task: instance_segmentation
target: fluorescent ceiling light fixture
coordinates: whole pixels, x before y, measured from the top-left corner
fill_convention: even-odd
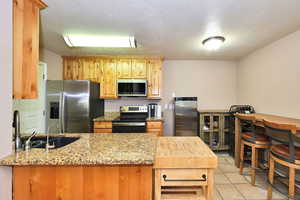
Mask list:
[[[202,44],[209,50],[216,50],[220,48],[224,42],[225,40],[225,38],[221,36],[213,36],[215,37],[210,37],[204,40],[203,40]]]
[[[135,38],[130,36],[122,37],[117,37],[107,36],[109,37],[103,36],[92,36],[74,35],[65,35],[63,36],[65,41],[69,47],[112,47],[131,48],[136,48],[136,42]]]

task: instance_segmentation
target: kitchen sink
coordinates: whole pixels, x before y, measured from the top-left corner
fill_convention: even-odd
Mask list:
[[[55,149],[58,148],[63,147],[76,141],[81,137],[73,137],[55,136],[50,136],[49,139],[49,144],[51,147],[51,149]],[[36,137],[31,139],[31,148],[45,148],[46,146],[47,141],[47,137]]]

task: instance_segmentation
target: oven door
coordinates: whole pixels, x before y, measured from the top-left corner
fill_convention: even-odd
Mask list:
[[[118,96],[147,96],[147,81],[145,80],[118,80]]]
[[[112,122],[112,132],[115,133],[145,133],[146,131],[146,122],[123,122],[120,121],[116,122]]]

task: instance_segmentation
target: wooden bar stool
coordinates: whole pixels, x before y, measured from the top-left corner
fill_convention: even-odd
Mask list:
[[[266,134],[270,137],[272,144],[270,149],[269,160],[269,175],[268,200],[272,200],[272,190],[274,186],[275,188],[274,182],[275,166],[275,162],[280,164],[289,168],[288,194],[288,199],[290,200],[295,199],[295,183],[296,169],[300,170],[300,138],[296,137],[297,129],[295,125],[286,124],[282,124],[263,120],[264,125],[266,129]]]
[[[258,153],[260,149],[264,150],[269,148],[270,144],[268,137],[262,134],[258,134],[257,132],[257,128],[255,125],[255,118],[256,117],[245,114],[237,114],[236,117],[238,117],[241,122],[241,129],[240,127],[241,133],[241,140],[240,161],[240,172],[241,176],[243,174],[244,162],[244,151],[245,145],[251,147],[251,154],[252,152],[251,159],[251,184],[255,186],[256,174],[256,170],[258,167]],[[242,132],[242,128],[243,124],[249,124],[249,130],[245,132]]]

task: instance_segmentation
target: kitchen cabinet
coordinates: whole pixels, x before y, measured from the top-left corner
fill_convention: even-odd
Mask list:
[[[146,79],[147,77],[147,60],[143,59],[134,59],[132,62],[132,76],[130,76],[134,79]]]
[[[63,61],[64,69],[63,74],[64,80],[84,80],[83,77],[83,67],[79,64],[81,63],[80,60],[70,59],[66,59]]]
[[[40,9],[47,7],[45,3],[39,0],[13,0],[13,99],[32,99],[37,98],[38,94],[37,81],[37,71],[39,59],[39,15]]]
[[[160,60],[150,60],[149,59],[147,69],[148,67],[148,98],[161,98],[161,83],[162,73],[161,69],[162,61]]]
[[[40,200],[44,199],[53,200],[108,200],[126,200],[148,200],[152,199],[152,165],[104,165],[95,164],[91,165],[71,165],[63,166],[59,165],[53,166],[46,165],[38,166],[13,166],[13,200]],[[97,156],[94,157],[101,157],[102,152]]]
[[[103,61],[102,75],[103,80],[102,83],[104,87],[103,88],[103,92],[101,96],[101,98],[105,98],[112,99],[117,98],[117,83],[116,85],[117,79],[117,68],[116,64],[115,59],[107,59]]]
[[[229,129],[230,115],[228,111],[229,110],[200,110],[200,138],[213,150],[227,150],[229,149],[230,139]]]
[[[152,133],[157,135],[158,136],[163,136],[163,121],[147,121],[147,133]]]
[[[91,58],[93,59],[82,59],[81,64],[83,68],[83,80],[89,80],[95,82],[99,82],[98,76],[99,77],[101,77],[102,64],[101,60],[100,62],[95,58]]]
[[[132,61],[131,59],[123,58],[125,59],[120,58],[122,59],[118,59],[117,68],[117,73],[118,79],[122,79],[133,78],[131,77],[132,67]]]
[[[161,98],[161,77],[162,79],[161,70],[162,60],[158,57],[133,57],[111,56],[85,56],[87,57],[80,56],[76,57],[72,56],[63,56],[63,76],[64,80],[90,80],[101,84],[101,91],[100,97],[106,99],[113,99],[118,98],[117,93],[117,79],[143,79],[147,80],[148,86],[147,90],[148,92],[148,98]]]
[[[100,121],[98,122],[94,122],[94,133],[112,133],[112,121]]]

